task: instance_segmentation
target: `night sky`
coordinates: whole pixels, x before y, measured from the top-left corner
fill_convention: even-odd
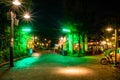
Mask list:
[[[94,31],[94,30],[98,29],[97,30],[101,28],[105,22],[104,22],[107,18],[107,20],[112,19],[114,18],[119,20],[120,16],[120,6],[118,0],[86,0],[33,0],[34,4],[34,8],[33,8],[35,15],[34,13],[35,18],[34,16],[35,22],[34,20],[35,26],[35,28],[39,30],[42,34],[43,35],[50,38],[56,38],[60,35],[60,28],[61,30],[60,22],[63,21],[64,21],[66,14],[72,13],[72,16],[75,16],[75,19],[86,21],[84,22],[89,25],[87,27]],[[57,37],[56,36],[57,34]]]

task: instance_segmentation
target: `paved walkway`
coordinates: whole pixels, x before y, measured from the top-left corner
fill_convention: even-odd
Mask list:
[[[25,58],[17,61],[13,63],[15,64],[13,68],[9,68],[9,65],[7,65],[0,67],[0,80],[120,80],[120,68],[116,68],[109,64],[110,65],[101,65],[99,62],[101,55],[91,56],[80,57],[76,57],[64,56],[56,54],[48,54],[34,53],[32,57]]]

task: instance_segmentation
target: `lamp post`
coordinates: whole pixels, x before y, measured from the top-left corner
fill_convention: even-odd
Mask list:
[[[117,67],[117,29],[115,27],[115,65],[113,66]]]
[[[117,47],[118,49],[117,40],[118,42],[117,37],[117,30],[116,25],[114,30],[115,36],[115,62],[114,60],[115,64],[114,62],[114,67],[117,67]],[[107,28],[107,31],[111,31],[113,29],[111,28]]]
[[[15,13],[13,13],[12,9],[10,12],[11,23],[10,32],[10,67],[13,67],[14,65],[13,60],[14,48],[13,50],[14,44],[14,24],[16,16]],[[12,4],[18,6],[22,4],[18,1],[18,0],[14,0],[12,3]]]

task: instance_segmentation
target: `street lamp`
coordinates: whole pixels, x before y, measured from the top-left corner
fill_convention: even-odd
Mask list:
[[[22,5],[21,4],[19,0],[14,0],[12,3],[15,5],[20,6],[18,5]]]
[[[10,67],[13,67],[14,65],[13,61],[13,57],[14,49],[13,51],[14,41],[14,27],[15,17],[16,17],[15,13],[13,13],[12,9],[10,12],[11,21],[10,34]],[[22,4],[17,0],[15,0],[11,3],[16,6],[18,6]]]
[[[117,67],[117,29],[115,27],[115,67]]]
[[[63,29],[64,32],[71,32],[71,30],[69,29]]]
[[[30,19],[31,16],[27,13],[25,14],[24,15],[25,20],[26,19]]]
[[[117,30],[116,25],[114,31],[115,33],[115,65],[113,66],[117,67],[117,46],[118,48],[117,43]],[[107,28],[108,31],[114,30],[112,28]]]

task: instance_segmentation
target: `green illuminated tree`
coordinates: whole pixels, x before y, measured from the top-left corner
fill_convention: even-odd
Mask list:
[[[87,34],[87,30],[88,30],[87,26],[91,26],[89,24],[91,20],[89,19],[91,19],[91,15],[92,13],[88,11],[90,10],[86,7],[84,6],[87,6],[85,2],[86,1],[74,0],[64,0],[63,3],[64,1],[63,5],[64,3],[65,16],[66,16],[64,20],[64,22],[69,22],[72,26],[73,27],[68,29],[72,29],[72,35],[76,35],[77,41],[78,45],[79,43],[79,48],[77,53],[79,54],[77,55],[83,55],[81,54],[85,55],[82,53],[85,53],[87,46],[87,42],[86,44],[87,40],[86,35]]]
[[[7,20],[6,10],[7,11],[6,7],[3,3],[2,4],[0,0],[0,54],[1,58],[0,59],[0,63],[5,62],[3,61],[8,61],[9,59],[9,24]],[[3,9],[4,9],[4,10],[3,11]]]
[[[71,53],[69,54],[72,55],[74,56],[74,55],[78,56],[82,56],[86,53],[84,52],[87,51],[87,40],[86,31],[85,31],[83,23],[78,23],[80,24],[77,23],[75,24],[68,22],[63,24],[66,24],[62,26],[64,26],[63,30],[65,34],[66,32],[66,34],[68,38],[68,43],[69,49],[67,50]],[[74,48],[73,50],[74,46],[75,45],[78,44],[78,48],[75,50]]]

